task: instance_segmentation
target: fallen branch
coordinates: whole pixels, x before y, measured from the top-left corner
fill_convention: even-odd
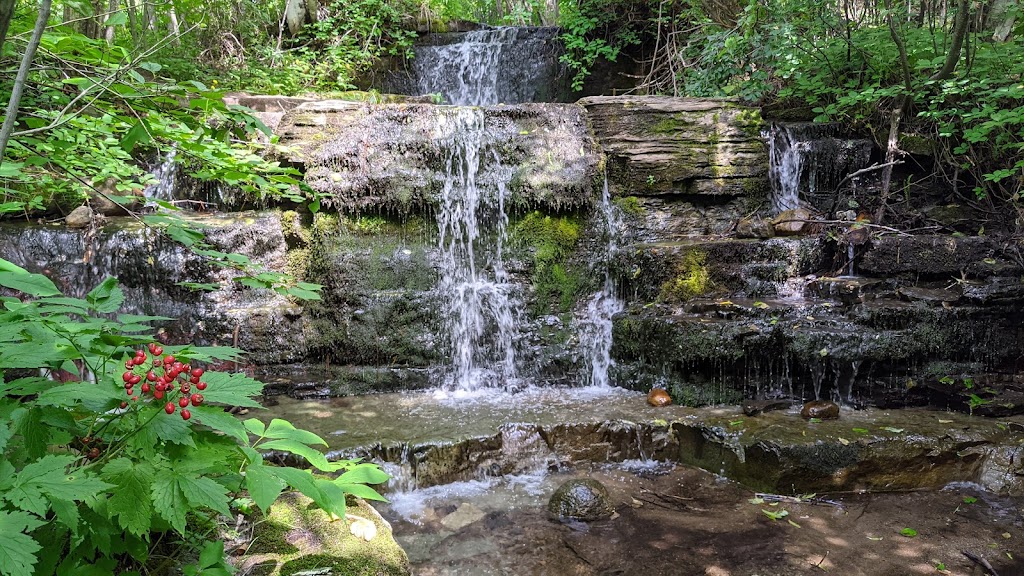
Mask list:
[[[901,230],[887,226],[865,222],[859,222],[839,220],[821,220],[799,219],[789,219],[779,220],[774,223],[781,224],[791,222],[800,222],[805,223],[855,225],[858,227],[866,227],[875,228],[905,236],[912,237],[913,235]]]
[[[847,175],[837,184],[833,192],[838,192],[842,185],[848,181],[861,175],[893,166],[899,165],[905,162],[902,160],[896,160],[880,164],[876,163],[868,167],[856,171]]]
[[[972,561],[985,569],[990,576],[999,576],[997,572],[985,558],[976,555],[968,551],[962,551],[962,554]]]
[[[813,497],[802,497],[781,495],[765,493],[755,493],[755,497],[763,500],[766,502],[773,502],[797,504],[807,504],[829,506],[841,509],[845,509],[843,504],[839,502]]]

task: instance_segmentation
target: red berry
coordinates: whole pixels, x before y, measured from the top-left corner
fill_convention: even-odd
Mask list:
[[[144,383],[141,387],[141,389],[142,393],[146,394],[150,392],[151,388],[149,384],[148,383]]]
[[[124,401],[123,400],[120,404],[120,408],[123,409],[127,408],[128,407],[128,403]]]
[[[130,382],[130,381],[134,375],[131,371],[125,371],[122,376],[122,380],[126,383]]]
[[[88,452],[87,457],[92,460],[98,458],[100,454],[100,450],[99,449],[94,447]]]
[[[81,439],[83,444],[88,444],[92,442],[93,438],[91,436],[87,436]]]
[[[142,377],[138,375],[132,375],[131,379],[128,381],[132,384],[138,384],[142,379]]]
[[[132,396],[132,401],[138,401],[138,396]]]
[[[173,402],[167,402],[164,409],[167,414],[173,414],[176,409],[176,407]]]
[[[187,374],[191,373],[192,368],[190,364],[184,364],[182,368],[183,372]]]
[[[184,369],[184,365],[182,362],[178,361],[174,361],[172,364],[172,368],[177,371],[180,372]]]
[[[151,370],[147,372],[146,377],[147,380],[152,382],[157,380],[157,377],[155,373]]]
[[[154,356],[158,356],[162,354],[163,352],[163,348],[157,345],[151,351]]]
[[[181,416],[183,420],[189,420],[191,416],[191,414],[189,410],[184,408],[181,412]]]
[[[132,388],[133,386],[133,385],[130,381],[124,383],[124,388],[127,389]]]
[[[163,358],[163,363],[166,365],[172,365],[175,361],[175,356],[169,354]]]
[[[163,398],[164,396],[164,391],[162,390],[156,390],[153,394],[155,399],[159,400]]]
[[[184,394],[189,394],[191,391],[191,385],[186,383],[183,383],[180,387],[180,391]]]
[[[203,381],[196,383],[196,388],[201,391],[206,389],[207,387],[207,383]]]
[[[198,406],[203,402],[204,398],[201,394],[195,393],[197,394],[192,394],[191,398],[191,402],[193,406]]]
[[[180,397],[178,403],[183,409],[189,405],[189,398],[184,396]]]
[[[191,370],[191,376],[194,377],[200,377],[204,374],[204,370],[201,368],[195,368]]]
[[[156,343],[152,342],[151,341],[148,345],[148,349],[149,349],[152,354],[153,352],[156,347]]]
[[[126,388],[126,394],[130,396],[132,396],[134,393],[133,388],[129,387],[130,388]]]
[[[134,361],[130,359],[131,360],[126,361],[125,364],[125,368],[129,370],[130,370],[135,366]]]

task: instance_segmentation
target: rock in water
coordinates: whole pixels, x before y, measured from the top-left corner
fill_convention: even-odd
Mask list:
[[[806,419],[816,418],[824,420],[827,419],[839,419],[839,407],[835,402],[820,400],[806,402],[801,411],[801,416]]]
[[[655,388],[650,391],[647,398],[647,402],[651,405],[657,407],[661,407],[671,405],[672,400],[669,394],[664,389]]]
[[[562,520],[593,521],[609,517],[613,512],[608,492],[604,485],[593,479],[573,479],[562,484],[554,493],[549,501],[548,512],[553,519]]]
[[[84,228],[90,225],[93,218],[93,210],[88,206],[79,206],[66,216],[66,225],[70,228]]]

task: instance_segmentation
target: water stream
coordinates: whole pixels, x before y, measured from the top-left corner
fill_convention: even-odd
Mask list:
[[[440,273],[439,290],[447,308],[445,316],[451,351],[452,370],[443,387],[447,390],[470,392],[485,387],[503,387],[512,385],[517,377],[516,348],[519,320],[517,316],[518,303],[504,266],[503,253],[507,238],[508,216],[506,211],[507,185],[512,176],[511,171],[501,165],[497,153],[488,147],[483,111],[472,108],[452,108],[441,130],[447,154],[445,178],[436,215],[439,232]],[[487,163],[494,186],[484,186],[481,176]]]
[[[435,43],[417,46],[412,64],[412,74],[419,94],[440,94],[444,103],[459,105],[483,105],[503,103],[508,104],[552,100],[545,92],[560,69],[556,41],[557,28],[497,27],[456,34],[438,34],[431,37]]]

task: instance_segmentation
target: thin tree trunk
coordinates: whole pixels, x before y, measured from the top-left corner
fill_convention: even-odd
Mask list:
[[[0,0],[0,55],[2,52],[4,43],[10,22],[13,16],[16,0]]]
[[[129,32],[132,38],[133,44],[134,47],[138,48],[142,47],[139,26],[138,14],[135,4],[135,0],[125,0],[125,7],[127,12],[128,18]]]
[[[0,131],[0,163],[2,163],[5,151],[13,130],[19,105],[33,59],[48,21],[53,0],[41,0],[37,20],[31,37],[22,59],[15,81],[6,112],[5,120]]]
[[[913,104],[912,87],[912,77],[906,47],[890,11],[887,17],[890,34],[898,50],[904,83],[904,93],[897,108],[892,113],[890,120],[889,134],[887,140],[885,160],[885,167],[882,172],[881,178],[880,203],[874,218],[875,224],[881,224],[885,216],[890,190],[893,167],[896,160],[896,155],[901,152],[898,147],[899,128],[902,116]]]
[[[168,8],[168,32],[175,46],[179,46],[180,42],[178,39],[180,32],[179,24],[176,12],[173,5]]]
[[[112,45],[115,38],[115,26],[107,26],[104,34],[105,40],[108,45]],[[118,12],[119,8],[119,0],[109,0],[108,11],[108,19]]]
[[[951,43],[943,66],[934,74],[929,78],[932,80],[943,80],[949,78],[952,74],[960,58],[961,51],[968,27],[970,7],[970,0],[959,0],[957,11],[954,21]]]
[[[995,0],[989,13],[986,24],[989,28],[993,29],[992,40],[999,42],[1004,42],[1008,40],[1012,34],[1016,17],[1016,13],[1012,8],[1015,0]]]

